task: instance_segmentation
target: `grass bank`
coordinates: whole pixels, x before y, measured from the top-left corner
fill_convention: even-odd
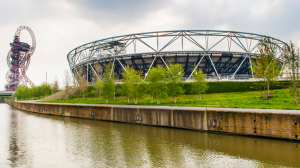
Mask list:
[[[216,107],[239,108],[244,108],[277,109],[300,109],[300,104],[295,104],[295,98],[291,94],[288,89],[280,89],[276,90],[271,90],[272,95],[269,95],[269,100],[263,100],[260,92],[258,91],[240,92],[222,93],[204,94],[201,101],[198,100],[197,95],[183,95],[178,97],[178,101],[176,104],[172,102],[174,100],[171,97],[165,100],[162,100],[160,106],[181,106],[204,107]],[[63,103],[71,103],[94,104],[105,104],[105,100],[101,100],[97,97],[92,98],[86,98],[85,100],[79,99],[57,100],[42,101],[40,102]],[[126,97],[120,96],[114,100],[110,100],[109,103],[110,104],[134,105],[134,102],[128,103]],[[152,97],[144,97],[139,99],[138,105],[157,105],[156,102],[151,103]]]

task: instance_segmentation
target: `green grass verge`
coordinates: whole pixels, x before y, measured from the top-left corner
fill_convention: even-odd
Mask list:
[[[269,100],[263,100],[260,91],[238,92],[224,93],[204,94],[201,101],[198,100],[197,95],[183,95],[178,97],[178,101],[176,104],[172,102],[174,98],[169,98],[165,100],[162,100],[160,106],[181,106],[204,107],[216,107],[239,108],[244,108],[277,109],[300,109],[300,104],[295,104],[295,98],[291,94],[288,89],[280,89],[276,90],[271,90],[272,95],[269,95]],[[85,100],[79,99],[59,100],[43,101],[41,102],[62,103],[71,103],[94,104],[105,104],[105,100],[99,100],[99,98],[86,98]],[[127,97],[121,96],[115,99],[108,102],[110,104],[134,105],[133,101],[130,103],[127,102]],[[151,103],[151,97],[139,98],[138,105],[157,105],[156,102]]]

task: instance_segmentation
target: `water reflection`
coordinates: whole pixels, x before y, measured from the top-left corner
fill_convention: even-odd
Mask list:
[[[9,141],[7,161],[11,167],[18,167],[23,164],[32,167],[136,167],[262,167],[274,167],[287,166],[298,167],[300,164],[300,150],[299,143],[288,141],[216,134],[176,129],[110,122],[70,118],[29,113],[7,108],[8,112],[0,115],[5,118],[9,119],[10,136]]]
[[[24,142],[22,142],[22,137],[19,137],[25,134],[20,133],[18,132],[23,130],[18,127],[18,123],[22,121],[19,121],[18,118],[18,113],[12,112],[14,113],[10,113],[10,122],[9,126],[10,130],[9,143],[9,158],[6,160],[10,161],[7,163],[12,167],[19,167],[22,165],[30,165],[30,158],[27,158],[26,149],[26,143]]]

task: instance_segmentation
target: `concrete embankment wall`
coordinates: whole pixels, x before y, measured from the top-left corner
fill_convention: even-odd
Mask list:
[[[117,106],[109,105],[105,106],[101,105],[60,104],[50,103],[17,102],[6,100],[6,103],[14,107],[25,111],[53,115],[58,115],[62,116],[111,121],[149,125],[171,127],[197,130],[246,135],[267,137],[284,139],[299,140],[300,132],[300,114],[295,113],[287,114],[284,113],[237,111],[194,109],[170,107],[166,108],[161,108],[157,106],[149,107],[143,107],[139,106],[135,107],[131,106]]]

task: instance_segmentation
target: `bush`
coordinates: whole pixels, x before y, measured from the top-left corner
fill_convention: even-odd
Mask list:
[[[254,85],[256,85],[260,82],[254,81],[218,81],[216,82],[208,82],[209,89],[205,92],[208,93],[217,93],[236,92],[256,91],[259,91],[259,88]],[[287,82],[289,81],[279,81],[277,82],[273,82],[270,87],[270,89],[280,89],[287,88],[289,83]],[[192,94],[192,83],[190,82],[185,82],[187,83],[183,83],[183,89],[185,90],[185,94]]]
[[[76,98],[72,95],[70,94],[69,93],[68,98],[71,99]]]
[[[115,88],[116,94],[115,92],[116,96],[120,96],[125,94],[123,93],[122,92],[122,84],[117,84],[116,83]]]
[[[258,91],[259,91],[259,89],[256,85],[260,82],[254,81],[219,81],[215,82],[207,82],[207,83],[209,87],[206,93],[217,93],[236,92]],[[288,88],[289,84],[289,81],[277,81],[279,82],[275,82],[271,83],[270,89],[281,89]],[[183,82],[182,81],[181,86],[184,90],[184,94],[193,94],[192,91],[192,82]],[[89,85],[85,94],[86,97],[94,97],[98,96],[95,87],[91,85],[90,87]],[[125,94],[123,93],[122,92],[122,84],[116,84],[115,86],[116,92],[116,96],[120,96]],[[141,90],[144,94],[149,94],[149,90],[146,83],[143,83],[141,87],[140,86]],[[75,94],[74,97],[82,97],[82,93],[78,94]]]
[[[93,97],[97,96],[96,92],[96,88],[92,85],[88,86],[87,87],[87,91],[86,89],[85,97]]]

